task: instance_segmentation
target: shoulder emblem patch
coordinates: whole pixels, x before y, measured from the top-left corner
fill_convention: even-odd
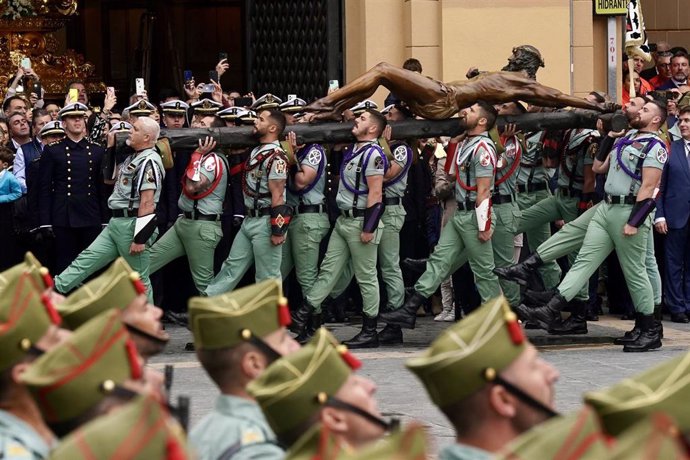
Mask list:
[[[209,172],[213,172],[216,168],[216,159],[212,156],[205,159],[203,165],[204,169]]]
[[[321,162],[322,158],[322,154],[319,150],[315,149],[313,149],[308,153],[307,157],[307,161],[310,165],[315,166],[316,166]]]
[[[394,151],[394,156],[395,160],[399,162],[403,162],[406,161],[407,157],[407,150],[405,146],[398,146]]]
[[[379,156],[378,155],[375,159],[374,164],[374,168],[378,170],[381,169],[383,169],[383,159]]]
[[[656,154],[656,158],[659,163],[664,164],[665,164],[668,158],[668,154],[666,150],[667,149],[659,149]]]
[[[516,142],[509,142],[505,147],[505,154],[507,158],[513,159],[516,157],[517,151],[517,147],[515,143]]]
[[[487,151],[482,151],[481,155],[480,156],[480,165],[484,167],[488,166],[492,163],[491,158],[491,154]]]
[[[275,170],[277,174],[285,174],[286,172],[286,161],[281,158],[277,158],[275,161]]]
[[[595,158],[598,151],[598,144],[595,142],[590,145],[587,150],[587,154],[592,158]]]
[[[243,445],[252,444],[265,441],[265,438],[262,432],[256,429],[252,428],[246,428],[242,430],[241,444]]]

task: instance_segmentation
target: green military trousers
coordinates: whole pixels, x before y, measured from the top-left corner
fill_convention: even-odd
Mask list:
[[[282,248],[272,244],[270,218],[266,216],[245,218],[233,242],[229,255],[223,263],[219,272],[208,285],[205,292],[207,296],[219,295],[233,290],[250,267],[255,264],[255,278],[256,282],[268,279],[281,279],[280,271],[282,256]]]
[[[377,274],[376,270],[378,246],[381,240],[383,223],[379,222],[379,227],[374,234],[374,238],[369,244],[362,243],[360,238],[362,230],[363,218],[356,218],[340,216],[337,220],[333,231],[330,237],[326,254],[321,264],[319,273],[316,280],[306,296],[306,300],[314,307],[317,314],[321,312],[321,304],[331,292],[343,273],[348,263],[352,263],[354,275],[359,285],[363,300],[363,313],[369,317],[374,317],[378,315],[380,298]]]
[[[387,305],[386,310],[394,310],[400,308],[404,301],[405,289],[400,266],[400,231],[404,225],[405,211],[401,205],[386,206],[384,214],[381,219],[384,225],[381,240],[378,247],[378,265],[381,271],[381,275],[387,294]],[[353,275],[352,264],[348,264],[343,273],[330,294],[331,297],[336,298],[345,291],[351,282]]]
[[[466,250],[466,259],[469,263],[475,278],[476,285],[483,303],[500,295],[501,290],[497,276],[493,273],[494,265],[494,258],[492,241],[483,242],[478,239],[478,228],[475,211],[456,210],[453,216],[442,230],[439,241],[427,262],[425,271],[414,286],[415,290],[423,296],[428,297],[434,293],[442,281],[452,274],[452,269],[457,267],[461,256]],[[495,227],[496,214],[492,212],[492,227]]]
[[[516,230],[517,234],[524,233],[527,238],[530,252],[534,252],[539,246],[551,237],[551,233],[550,222],[544,222],[537,224],[528,226],[528,228],[522,232]],[[531,207],[542,201],[552,197],[551,193],[548,189],[536,191],[519,193],[517,197],[517,205],[521,211],[525,211]],[[555,261],[552,263],[545,264],[540,268],[540,272],[546,287],[557,286],[560,281],[561,269]],[[527,226],[519,221],[518,221],[518,225]]]
[[[533,206],[523,211],[517,226],[516,234],[525,233],[542,225],[561,219],[567,223],[577,219],[577,210],[578,198],[561,196],[560,190],[554,195],[542,200]],[[556,262],[552,262],[542,267],[542,273],[548,273],[544,279],[545,287],[548,289],[554,288],[557,284],[560,278],[560,270]],[[579,291],[576,297],[579,300],[588,300],[588,287],[583,285],[583,289]],[[577,252],[567,254],[571,267],[574,262]],[[551,284],[555,280],[556,284]]]
[[[649,217],[634,236],[627,237],[623,235],[623,228],[631,213],[632,205],[617,205],[601,203],[596,210],[590,222],[585,236],[584,243],[578,254],[575,263],[568,272],[558,288],[561,295],[568,301],[574,298],[582,286],[587,287],[587,283],[590,277],[611,252],[615,249],[636,311],[645,315],[654,313],[654,297],[650,280],[646,267],[647,241],[650,237],[651,217]]]
[[[198,293],[203,293],[214,275],[214,251],[223,234],[220,222],[214,221],[193,220],[185,217],[179,217],[175,223],[152,247],[150,253],[150,274],[154,273],[175,259],[186,254],[189,264],[190,271]]]
[[[133,255],[129,252],[134,236],[136,217],[119,217],[110,219],[108,225],[90,245],[61,273],[55,279],[55,288],[62,293],[67,293],[79,285],[89,276],[107,265],[120,256],[124,258],[133,270],[138,272],[147,290],[147,295],[149,302],[153,303],[153,295],[149,277],[150,253],[150,248],[157,236],[157,229],[149,239],[143,252]]]
[[[313,285],[317,277],[319,269],[319,263],[320,243],[330,229],[330,223],[326,213],[304,213],[293,216],[287,238],[282,248],[281,274],[283,279],[288,276],[294,266],[297,280],[301,287],[303,292],[307,292]]]
[[[595,205],[589,209],[575,220],[568,223],[545,242],[537,248],[536,252],[544,262],[554,261],[559,258],[566,255],[579,250],[582,245],[584,239],[589,225],[599,205]],[[647,241],[647,245],[645,255],[645,266],[652,288],[655,306],[661,304],[662,298],[662,285],[654,250],[653,229],[650,227],[650,234]]]

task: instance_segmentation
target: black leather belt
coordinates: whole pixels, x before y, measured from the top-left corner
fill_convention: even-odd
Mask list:
[[[633,195],[614,195],[606,194],[605,199],[606,203],[611,204],[626,204],[633,205],[637,202],[637,197]]]
[[[364,217],[366,209],[352,209],[350,210],[341,210],[340,212],[341,216],[347,217],[351,217],[355,218],[360,217]]]
[[[324,204],[312,205],[307,205],[301,204],[303,205],[298,205],[295,209],[295,214],[314,213],[322,213],[326,212],[326,207]]]
[[[464,202],[457,201],[457,209],[459,210],[463,210],[468,211],[473,210],[477,207],[476,206],[474,201],[467,200]]]
[[[138,213],[138,209],[129,210],[127,209],[112,209],[111,212],[112,217],[118,218],[125,217],[137,217]]]
[[[246,215],[249,217],[255,217],[266,216],[270,215],[271,209],[270,207],[265,207],[257,210],[255,209],[247,208],[246,211]]]
[[[510,195],[503,195],[496,193],[491,196],[492,204],[496,205],[509,203],[513,202],[513,197]]]
[[[197,212],[196,214],[192,212],[183,212],[184,217],[188,219],[194,220],[205,221],[219,221],[221,216],[219,215],[208,215],[200,213]]]
[[[517,189],[519,193],[531,192],[545,190],[547,189],[547,185],[544,181],[540,183],[523,185],[524,184],[517,184]]]
[[[385,205],[389,206],[390,205],[400,205],[402,202],[402,198],[398,197],[385,197],[383,201]]]
[[[565,187],[559,187],[558,189],[560,193],[561,196],[575,198],[580,198],[582,195],[582,191],[573,188]]]

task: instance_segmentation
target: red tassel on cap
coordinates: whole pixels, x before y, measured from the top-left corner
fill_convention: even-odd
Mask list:
[[[508,331],[512,342],[516,345],[521,345],[525,339],[523,331],[519,323],[518,323],[516,314],[511,311],[506,312],[504,317]]]
[[[356,370],[361,368],[362,364],[360,360],[353,355],[347,348],[345,345],[339,345],[337,348],[338,353],[340,354],[342,358],[352,370]]]
[[[53,288],[54,286],[54,281],[47,268],[43,267],[39,268],[39,272],[43,280],[45,287],[45,289]]]
[[[133,272],[130,274],[130,278],[132,282],[136,292],[139,294],[146,294],[146,287],[142,281],[141,282],[140,276],[137,272]]]
[[[292,320],[289,309],[288,303],[288,299],[285,297],[281,297],[278,301],[278,321],[281,326],[287,326],[291,324]]]
[[[50,295],[45,292],[41,294],[41,300],[45,307],[47,313],[50,318],[51,322],[57,326],[61,325],[62,319],[61,317],[55,308],[50,298]]]
[[[143,375],[142,368],[140,364],[138,352],[134,343],[131,339],[126,339],[125,346],[131,370],[132,378],[136,380],[140,379]]]
[[[166,460],[184,460],[188,457],[180,445],[174,437],[169,437],[166,443]]]

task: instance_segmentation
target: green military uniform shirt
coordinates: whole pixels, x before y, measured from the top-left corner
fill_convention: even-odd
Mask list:
[[[278,445],[275,435],[269,426],[258,404],[252,400],[228,395],[219,395],[213,412],[204,417],[190,432],[190,441],[194,446],[199,456],[199,460],[276,459],[284,459],[285,453]]]
[[[358,195],[355,202],[355,195],[352,190],[364,191],[368,191],[368,187],[366,181],[367,177],[379,175],[384,176],[385,157],[381,148],[374,140],[362,143],[358,143],[353,146],[353,149],[344,160],[341,170],[341,176],[336,201],[337,206],[341,210],[351,210],[354,203],[358,209],[367,209],[367,193],[363,193]]]
[[[324,195],[326,171],[326,157],[322,147],[317,144],[310,144],[301,148],[296,154],[301,170],[308,168],[315,170],[318,173],[315,182],[307,186],[308,190],[301,194],[297,193],[292,175],[290,176],[287,189],[287,203],[292,206],[295,207],[301,204],[308,205],[316,205],[324,203],[325,197]]]
[[[455,444],[447,446],[440,451],[438,460],[490,460],[494,456],[489,452],[478,448],[463,444]]]
[[[476,188],[476,178],[491,178],[491,182],[490,189],[493,188],[494,182],[496,162],[496,152],[494,144],[486,132],[479,135],[473,136],[468,136],[459,147],[457,155],[455,159],[457,168],[457,179],[455,187],[455,195],[456,199],[459,203],[463,203],[467,201],[475,202],[477,197],[476,190],[466,190],[464,187]]]
[[[641,175],[641,168],[649,167],[662,169],[669,156],[665,145],[659,136],[655,133],[638,132],[636,131],[617,142],[611,153],[611,161],[607,179],[605,185],[606,194],[621,196],[630,195],[637,195],[641,184],[641,178],[632,178],[630,173]],[[642,162],[640,170],[636,174],[637,166],[640,161]]]
[[[7,460],[34,460],[47,458],[51,447],[39,435],[36,431],[25,422],[17,417],[6,411],[0,409],[0,459]]]
[[[514,196],[516,192],[516,184],[517,178],[516,169],[520,167],[518,162],[517,166],[515,163],[520,161],[523,154],[523,146],[518,136],[515,135],[505,140],[505,150],[500,156],[498,160],[496,174],[496,183],[501,182],[495,187],[495,191],[502,195],[507,195]]]
[[[217,183],[212,192],[199,200],[194,200],[181,193],[178,203],[178,207],[185,212],[192,212],[196,201],[196,208],[199,213],[206,215],[217,215],[223,213],[223,203],[227,189],[228,175],[228,166],[224,155],[219,155],[211,152],[200,158],[200,164],[199,173],[208,180],[210,185],[217,181]]]
[[[582,191],[584,183],[584,169],[586,165],[592,165],[594,160],[588,147],[598,144],[599,135],[598,131],[589,129],[571,129],[566,135],[567,143],[565,147],[565,153],[560,163],[560,168],[558,180],[558,186]]]
[[[160,156],[155,149],[147,149],[128,156],[119,169],[113,192],[108,201],[109,209],[118,209],[139,208],[140,192],[148,190],[154,190],[154,201],[158,203],[162,187],[162,182],[165,174],[163,164]]]
[[[536,131],[538,132],[528,133],[525,137],[526,148],[520,161],[520,165],[517,176],[517,184],[523,185],[544,183],[548,181],[548,176],[546,170],[543,165],[543,139],[544,131]]]
[[[247,208],[252,209],[259,209],[271,206],[271,195],[268,186],[268,180],[287,180],[287,164],[285,160],[284,153],[280,146],[279,141],[259,145],[252,150],[245,164],[244,181],[243,185],[244,191],[244,203]],[[282,197],[285,199],[285,192]],[[275,155],[276,150],[279,155]]]
[[[407,182],[409,167],[412,160],[412,150],[406,143],[393,141],[390,147],[392,151],[393,157],[392,161],[399,165],[401,169],[400,173],[390,181],[384,184],[384,188],[386,197],[403,197],[407,187]]]

